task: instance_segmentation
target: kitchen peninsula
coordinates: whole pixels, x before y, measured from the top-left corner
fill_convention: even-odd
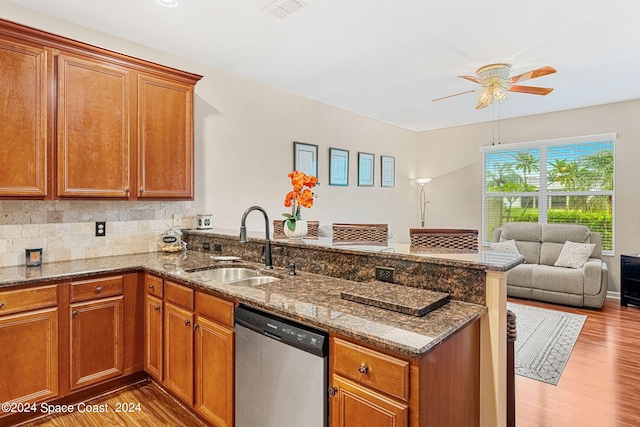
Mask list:
[[[357,271],[345,272],[363,280],[346,279],[329,274],[318,274],[312,270],[320,268],[320,257],[300,256],[304,244],[277,240],[274,244],[274,270],[262,272],[278,277],[278,281],[258,286],[242,287],[203,280],[198,271],[206,267],[224,267],[211,258],[211,254],[195,251],[168,254],[156,253],[91,259],[45,264],[37,268],[7,267],[0,269],[0,297],[25,289],[47,288],[48,293],[58,285],[58,293],[48,297],[58,306],[60,328],[70,320],[63,313],[69,312],[69,283],[77,283],[81,288],[94,278],[119,276],[132,277],[129,284],[125,279],[124,293],[140,300],[145,289],[154,286],[152,280],[164,281],[165,289],[191,289],[196,291],[196,311],[200,295],[215,296],[221,300],[248,304],[326,330],[337,340],[347,340],[367,348],[377,349],[375,354],[394,355],[393,360],[412,360],[410,379],[408,372],[406,391],[398,399],[405,409],[406,425],[415,426],[427,425],[427,414],[431,396],[438,395],[426,385],[429,370],[422,363],[429,361],[443,363],[441,351],[461,339],[465,342],[473,341],[474,332],[481,340],[479,362],[482,366],[480,382],[492,382],[492,372],[487,373],[482,359],[489,356],[493,341],[486,336],[491,330],[489,323],[492,307],[489,303],[492,292],[467,292],[480,285],[468,286],[465,293],[478,302],[466,302],[452,293],[452,301],[423,317],[416,318],[340,299],[340,291],[347,288],[365,287],[369,279]],[[497,262],[481,254],[471,261],[466,254],[461,260],[451,256],[440,258],[420,256],[417,261],[409,254],[362,251],[317,246],[314,250],[327,251],[329,257],[363,257],[357,265],[366,266],[370,256],[379,264],[398,262],[421,263],[422,267],[435,268],[434,274],[444,278],[441,270],[466,271],[475,283],[486,275],[489,286],[498,286],[505,271],[520,262],[517,258]],[[242,250],[242,262],[233,264],[257,269],[260,264],[261,238],[253,238],[245,245],[237,244],[237,236],[213,232],[185,232],[195,249],[197,239],[211,239],[211,249],[221,248],[220,254],[230,255]],[[122,337],[126,353],[125,361],[131,372],[141,370],[142,348],[142,331],[125,321],[126,330]],[[499,421],[488,423],[483,393],[488,385],[482,383],[479,391],[457,390],[461,398],[474,397],[482,418],[481,425],[500,425]],[[449,363],[465,364],[473,354],[448,354]],[[298,276],[289,276],[282,267],[292,261],[297,263],[299,272]],[[408,276],[397,267],[397,282]],[[334,274],[338,267],[326,265],[327,271]],[[108,296],[110,281],[105,285],[102,295]],[[452,278],[447,286],[453,290],[457,279]],[[9,317],[0,308],[0,322]],[[125,302],[125,317],[132,308]],[[143,318],[139,313],[132,316],[137,319]],[[465,372],[465,366],[459,366],[460,372]],[[461,412],[455,408],[448,408],[452,412]],[[487,317],[485,305],[490,309]]]

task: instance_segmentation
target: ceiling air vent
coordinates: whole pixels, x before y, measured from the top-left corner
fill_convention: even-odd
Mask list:
[[[277,0],[269,5],[264,9],[269,13],[275,17],[279,19],[283,19],[289,16],[307,5],[301,1],[293,0]]]

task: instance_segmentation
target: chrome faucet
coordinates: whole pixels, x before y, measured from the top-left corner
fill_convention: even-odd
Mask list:
[[[269,225],[269,220],[266,211],[262,208],[258,206],[252,206],[245,211],[243,215],[241,220],[240,235],[240,242],[244,243],[248,242],[246,226],[246,218],[248,214],[252,211],[256,210],[261,211],[265,219],[265,243],[264,247],[265,269],[273,269],[272,263],[272,259],[271,244],[269,234],[270,234]]]

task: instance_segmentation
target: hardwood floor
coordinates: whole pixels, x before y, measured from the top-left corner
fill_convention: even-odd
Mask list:
[[[541,426],[546,427],[628,427],[640,427],[640,306],[621,307],[619,300],[607,299],[601,310],[580,309],[509,298],[510,302],[586,315],[587,319],[557,386],[547,384],[517,375],[515,379],[516,407],[516,426],[521,427]]]
[[[101,427],[105,426],[142,427],[176,426],[193,427],[206,427],[205,423],[200,420],[155,383],[151,381],[144,381],[91,399],[85,402],[87,406],[94,405],[104,405],[97,408],[108,406],[108,412],[98,413],[80,413],[76,411],[72,413],[48,416],[29,422],[20,424],[20,427],[51,426],[60,427]],[[123,409],[131,409],[122,413]],[[139,411],[136,406],[139,402]],[[77,403],[74,408],[79,408]]]

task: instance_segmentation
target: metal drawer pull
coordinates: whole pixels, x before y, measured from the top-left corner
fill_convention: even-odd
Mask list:
[[[77,318],[78,314],[78,311],[73,311],[72,313],[72,317],[75,318]]]
[[[159,305],[155,305],[155,307],[154,305],[155,311],[160,311],[160,307]]]
[[[4,302],[0,302],[0,309],[4,307],[5,303]]]
[[[185,320],[184,322],[185,326],[189,326],[190,325],[190,321],[189,320]]]
[[[155,286],[154,288],[154,285],[148,285],[148,287],[150,290],[154,290]]]
[[[369,371],[369,367],[363,364],[358,368],[358,371],[362,374],[367,374]]]
[[[195,332],[198,328],[199,330],[199,327],[200,325],[196,323],[197,324],[194,324],[193,329]]]
[[[98,287],[97,286],[95,290],[96,292],[97,293],[101,293],[103,289],[103,288],[99,286]]]
[[[337,393],[338,389],[335,387],[329,387],[328,392],[330,397],[334,397]]]

